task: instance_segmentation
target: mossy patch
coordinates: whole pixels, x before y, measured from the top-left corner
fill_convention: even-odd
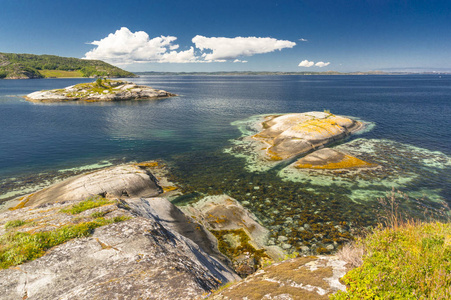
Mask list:
[[[7,222],[6,222],[4,226],[6,230],[7,229],[13,228],[20,227],[26,224],[28,222],[21,220],[12,220]]]
[[[33,260],[44,255],[47,250],[55,246],[75,238],[86,237],[92,234],[94,229],[109,224],[126,220],[131,217],[123,216],[111,219],[99,218],[92,221],[75,224],[66,225],[51,231],[38,232],[34,233],[12,231],[4,234],[0,237],[0,268],[4,269],[13,266],[21,264],[27,261]]]
[[[62,208],[61,212],[68,213],[74,215],[90,209],[98,207],[115,203],[115,201],[104,198],[100,196],[95,196],[87,199],[71,206],[69,208],[63,209]]]

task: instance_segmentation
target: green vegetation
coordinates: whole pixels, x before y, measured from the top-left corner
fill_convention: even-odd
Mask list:
[[[381,218],[385,221],[365,237],[358,239],[353,247],[355,253],[359,252],[358,259],[354,256],[354,261],[360,260],[359,266],[348,272],[341,280],[347,285],[347,292],[339,292],[331,297],[331,299],[451,299],[451,224],[448,218],[449,209],[446,204],[430,213],[430,218],[443,220],[441,222],[434,220],[414,220],[408,217],[408,213],[400,210],[402,202],[406,200],[406,194],[392,192],[388,197],[380,200],[385,213]],[[401,194],[401,199],[396,196]]]
[[[348,272],[342,280],[347,284],[347,293],[341,292],[334,295],[331,299],[451,299],[451,293],[451,232],[451,224],[436,222],[408,222],[397,228],[378,228],[361,241],[367,253],[363,260],[363,265]]]
[[[98,227],[129,219],[130,217],[123,216],[121,217],[116,217],[112,219],[98,218],[92,221],[67,225],[56,229],[52,231],[39,232],[35,233],[9,231],[0,237],[0,268],[4,269],[14,265],[18,265],[27,261],[33,260],[44,255],[46,250],[74,238],[86,237],[92,234],[93,230]]]
[[[46,78],[75,78],[84,77],[82,72],[79,70],[72,71],[54,70],[41,70],[38,72]]]
[[[68,213],[73,215],[78,214],[84,211],[94,208],[110,204],[115,203],[115,201],[109,200],[104,198],[100,196],[95,196],[87,199],[71,206],[68,208],[61,210],[61,212]]]
[[[20,79],[25,78],[62,77],[95,77],[99,76],[106,77],[136,77],[135,74],[123,70],[107,63],[97,60],[88,60],[73,58],[69,58],[50,55],[17,54],[11,53],[0,53],[0,79],[16,78]]]
[[[27,223],[25,222],[27,221],[19,220],[14,220],[6,222],[4,226],[6,230],[7,229],[19,227]]]

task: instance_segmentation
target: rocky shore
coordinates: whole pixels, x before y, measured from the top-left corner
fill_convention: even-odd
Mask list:
[[[88,298],[119,299],[124,297],[154,299],[192,299],[204,297],[228,282],[238,281],[275,262],[281,261],[288,253],[276,245],[268,245],[269,231],[260,224],[253,214],[248,211],[236,200],[226,195],[207,197],[195,203],[177,208],[166,197],[180,193],[177,186],[168,180],[167,169],[158,162],[152,161],[136,164],[121,165],[79,175],[17,200],[16,206],[0,213],[1,261],[0,280],[4,283],[0,288],[1,297],[36,299],[56,298],[61,299],[84,299]],[[308,287],[301,292],[319,296],[345,289],[342,285],[338,287],[328,279],[336,276],[327,263],[323,266],[327,272],[317,272],[318,288],[311,288],[311,281],[303,283]],[[263,291],[269,295],[279,294],[277,284]],[[301,260],[288,263],[285,268],[290,268],[294,262],[300,269],[307,261]],[[308,268],[304,268],[306,279],[312,271]],[[235,299],[229,297],[233,291],[224,294],[225,299]],[[265,271],[271,273],[275,266]],[[294,295],[300,291],[293,289]]]
[[[71,86],[61,89],[47,90],[34,92],[25,96],[25,99],[32,102],[52,102],[75,101],[85,101],[89,102],[108,101],[142,100],[144,100],[171,97],[176,95],[163,90],[154,89],[150,87],[142,85],[137,85],[131,82],[117,80],[101,79],[99,78],[96,82],[90,83],[84,83]]]
[[[197,299],[211,295],[213,299],[257,299],[279,297],[319,299],[346,288],[337,280],[346,273],[346,263],[333,256],[305,256],[334,252],[346,241],[352,238],[350,224],[330,221],[326,215],[319,217],[320,207],[314,206],[312,216],[303,204],[281,223],[275,220],[267,227],[247,208],[251,202],[224,194],[204,194],[193,201],[176,206],[169,200],[186,193],[186,188],[180,188],[164,165],[156,160],[140,163],[119,165],[75,176],[13,201],[9,208],[0,212],[1,260],[0,281],[7,283],[0,287],[0,294],[8,298],[42,299],[47,298],[72,299],[100,298],[117,299],[125,297],[155,299]],[[332,144],[363,128],[363,124],[359,121],[325,112],[267,116],[260,124],[261,131],[247,138],[263,146],[253,147],[260,159],[273,163],[287,161],[293,170],[314,170],[369,169],[377,166],[344,152],[324,147]],[[106,91],[90,97],[107,96],[110,90],[119,90],[114,95],[125,93],[144,93],[129,83],[101,81]],[[79,88],[70,87],[58,92],[49,91],[34,97],[43,99],[50,95],[61,99]],[[246,195],[265,193],[266,186],[249,182],[252,186]],[[238,282],[227,288],[214,293],[224,284]],[[257,206],[261,209],[272,200],[268,198]],[[84,93],[92,93],[84,86]]]

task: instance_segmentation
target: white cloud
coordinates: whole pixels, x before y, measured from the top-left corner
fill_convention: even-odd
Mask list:
[[[237,37],[233,38],[217,37],[207,37],[196,35],[192,40],[196,47],[202,51],[207,49],[213,51],[210,53],[202,55],[206,61],[219,61],[235,59],[240,56],[251,56],[256,54],[267,53],[286,48],[292,48],[297,44],[287,40],[278,40],[273,38],[251,37]]]
[[[304,60],[297,66],[302,67],[311,67],[315,65],[316,66],[321,68],[322,67],[328,66],[331,63],[329,62],[326,63],[321,61],[316,63],[315,63],[312,61]]]
[[[246,63],[249,61],[236,59],[232,62],[237,63]]]
[[[248,61],[239,59],[240,56],[251,56],[255,54],[266,53],[293,47],[297,44],[287,40],[278,40],[273,38],[251,37],[237,37],[233,38],[196,36],[191,40],[196,46],[184,51],[176,51],[181,47],[175,43],[178,37],[170,36],[163,36],[152,38],[144,31],[131,32],[127,27],[122,28],[102,39],[90,43],[96,47],[85,54],[84,59],[88,59],[103,60],[115,64],[148,63],[148,62],[159,63],[163,63],[224,62],[229,61],[245,63]]]
[[[194,62],[198,62],[198,58],[195,56],[193,47],[192,46],[189,50],[177,52],[178,51],[172,51],[162,54],[161,57],[159,61],[156,62],[160,63],[183,63]]]
[[[308,40],[304,38],[300,38],[299,41],[303,42],[307,42]]]
[[[319,62],[318,62],[314,65],[321,68],[322,67],[328,66],[330,63],[330,62],[325,63],[321,61]]]
[[[196,61],[193,48],[185,51],[177,52],[173,50],[179,49],[179,45],[172,43],[178,38],[171,36],[161,36],[150,39],[148,34],[143,31],[139,31],[132,33],[126,26],[104,38],[99,41],[95,41],[89,44],[97,46],[97,47],[86,53],[84,59],[93,59],[104,60],[113,63],[120,64],[124,64],[148,62],[191,62]]]
[[[304,60],[297,66],[302,67],[310,67],[314,65],[314,62],[312,61]]]

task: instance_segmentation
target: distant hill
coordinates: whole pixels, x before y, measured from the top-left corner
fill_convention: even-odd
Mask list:
[[[11,53],[0,53],[0,79],[21,79],[44,78],[79,77],[95,77],[99,76],[106,77],[136,77],[136,75],[130,72],[124,70],[99,60],[88,60],[73,58],[62,57],[50,55],[17,54]]]
[[[149,71],[147,72],[136,72],[137,75],[182,75],[180,76],[187,75],[210,76],[231,76],[264,75],[330,75],[405,75],[416,74],[427,75],[431,74],[435,75],[440,74],[450,74],[450,72],[440,72],[442,73],[434,72],[386,72],[382,71],[348,72],[328,71],[320,72],[307,71],[301,72],[288,72],[266,71],[228,71],[206,72],[161,72]]]

